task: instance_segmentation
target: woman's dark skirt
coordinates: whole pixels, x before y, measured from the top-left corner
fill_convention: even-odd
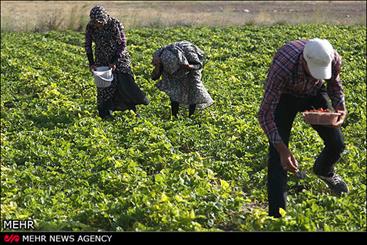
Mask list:
[[[123,111],[127,109],[131,109],[135,110],[135,106],[140,104],[147,105],[149,104],[149,100],[135,82],[132,74],[128,73],[116,72],[118,73],[114,73],[115,78],[111,86],[116,88],[108,88],[112,93],[100,93],[103,91],[99,90],[99,99],[98,108],[100,116],[103,117],[110,116],[110,111]],[[105,94],[110,98],[103,98]]]

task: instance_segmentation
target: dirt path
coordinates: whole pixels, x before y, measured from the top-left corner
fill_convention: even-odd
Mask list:
[[[288,23],[294,24],[303,23],[320,23],[343,24],[349,25],[354,24],[366,25],[366,1],[272,1],[214,2],[207,1],[187,2],[164,1],[158,2],[130,2],[104,1],[100,2],[90,1],[54,1],[18,1],[14,2],[8,1],[1,1],[1,29],[19,30],[24,29],[29,30],[39,26],[53,26],[62,29],[82,27],[87,22],[89,10],[98,3],[102,4],[112,16],[120,18],[126,27],[141,26],[199,25],[221,26],[249,24],[261,24]]]

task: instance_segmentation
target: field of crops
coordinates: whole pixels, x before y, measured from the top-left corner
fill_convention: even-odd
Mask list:
[[[96,90],[83,49],[83,33],[71,32],[27,33],[1,33],[1,219],[35,219],[37,230],[117,231],[366,231],[366,26],[300,25],[249,26],[242,27],[208,28],[173,27],[164,29],[138,28],[126,31],[136,81],[147,94],[151,104],[137,107],[142,118],[136,118],[132,112],[115,112],[113,121],[103,121],[96,116]],[[263,83],[274,52],[286,42],[297,38],[327,38],[343,57],[342,78],[345,90],[347,107],[349,114],[342,128],[345,136],[346,148],[336,170],[345,179],[351,192],[339,198],[330,195],[325,185],[311,171],[314,160],[323,147],[322,139],[297,115],[292,132],[290,147],[307,175],[306,180],[298,180],[290,174],[289,183],[288,207],[281,220],[267,217],[266,171],[267,153],[267,139],[257,121],[257,114],[263,93]],[[171,120],[169,98],[162,92],[158,91],[150,77],[152,55],[156,48],[178,40],[188,40],[198,45],[207,55],[203,76],[203,81],[215,102],[213,106],[189,118],[187,109],[180,109],[179,119]]]

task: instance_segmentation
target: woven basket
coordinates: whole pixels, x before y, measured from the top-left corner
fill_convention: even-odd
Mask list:
[[[340,114],[341,113],[329,112],[302,112],[303,117],[305,122],[312,125],[332,125],[336,123]]]

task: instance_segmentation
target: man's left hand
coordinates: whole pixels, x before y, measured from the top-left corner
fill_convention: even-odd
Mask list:
[[[335,112],[340,113],[340,115],[337,122],[331,126],[335,127],[340,127],[343,123],[346,117],[347,112],[344,110],[338,110]]]

